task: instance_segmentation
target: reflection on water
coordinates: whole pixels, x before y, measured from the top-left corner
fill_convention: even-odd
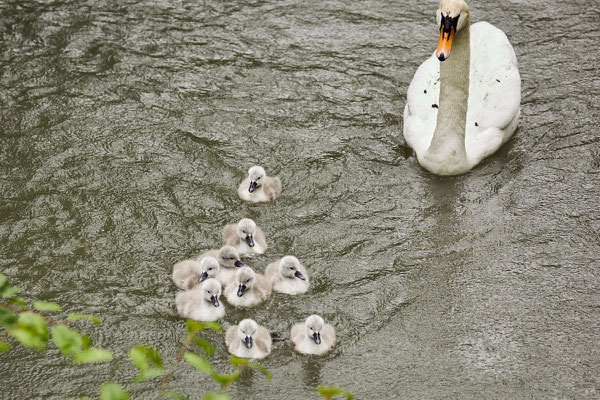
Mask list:
[[[121,355],[109,366],[74,367],[49,350],[47,358],[19,348],[0,355],[0,372],[5,378],[1,398],[54,398],[96,396],[103,381],[131,382],[134,372],[123,351],[140,342],[162,349],[163,358],[172,361],[184,336],[184,323],[176,316],[170,270],[177,261],[220,246],[221,226],[249,216],[265,230],[270,246],[268,254],[244,260],[258,270],[285,254],[297,255],[312,276],[310,292],[299,297],[276,295],[252,311],[228,308],[225,329],[248,315],[282,336],[264,363],[274,374],[272,382],[250,371],[231,389],[232,398],[315,398],[316,385],[340,385],[361,398],[590,398],[598,396],[599,280],[596,267],[600,257],[598,99],[600,87],[596,72],[597,17],[600,5],[582,0],[542,7],[537,1],[505,2],[485,1],[471,4],[473,22],[487,20],[504,29],[516,49],[523,83],[521,123],[513,138],[497,153],[465,177],[437,178],[422,170],[402,139],[402,113],[407,88],[418,65],[433,52],[437,36],[434,21],[436,2],[254,1],[167,2],[134,1],[70,4],[62,2],[6,1],[0,4],[0,72],[1,269],[32,298],[55,301],[71,312],[94,312],[105,322],[98,328],[77,325],[97,342]],[[317,312],[336,327],[338,343],[331,355],[305,358],[291,350],[289,328]],[[241,203],[235,191],[248,168],[258,162],[283,181],[283,197],[267,205]],[[209,378],[185,365],[173,377],[172,388],[192,396],[217,389]],[[207,337],[218,345],[213,364],[220,371],[230,371],[222,338],[213,332]],[[125,386],[139,398],[152,396],[152,383]]]

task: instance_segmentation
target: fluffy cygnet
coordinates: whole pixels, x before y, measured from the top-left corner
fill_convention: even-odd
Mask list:
[[[246,218],[239,220],[237,225],[233,224],[229,224],[224,227],[222,232],[224,243],[227,245],[233,246],[239,253],[254,253],[263,254],[267,248],[265,236],[262,230],[257,226],[253,220]]]
[[[335,343],[335,329],[330,325],[325,323],[323,319],[317,315],[310,315],[304,323],[300,323],[296,324],[292,327],[290,335],[296,352],[307,354],[321,355],[330,351],[333,347]]]
[[[239,260],[239,254],[235,248],[231,246],[224,246],[218,250],[210,250],[198,256],[196,260],[200,261],[207,257],[215,257],[219,265],[219,269],[216,278],[224,288],[229,283],[234,281],[237,270],[245,265]]]
[[[229,284],[225,289],[225,296],[228,302],[233,306],[252,307],[264,302],[271,293],[271,286],[264,276],[256,273],[249,267],[245,266],[238,270],[235,281]]]
[[[225,314],[225,310],[223,305],[219,303],[219,299],[221,292],[221,285],[215,278],[209,278],[203,284],[185,292],[180,292],[176,297],[176,304],[179,315],[183,317],[199,321],[215,321],[223,318]]]
[[[253,202],[266,202],[276,199],[281,193],[282,188],[280,179],[277,177],[267,177],[264,169],[260,166],[254,166],[249,169],[247,178],[243,180],[238,189],[238,193],[241,199]]]
[[[279,260],[268,265],[265,271],[265,276],[272,285],[272,290],[276,292],[294,295],[304,293],[309,289],[309,279],[306,268],[302,265],[296,257],[292,256],[285,256]]]
[[[253,319],[244,319],[238,325],[234,325],[229,328],[226,333],[226,344],[230,353],[235,356],[239,357],[261,359],[269,355],[271,351],[272,340],[269,332],[265,327],[258,325]]]
[[[191,289],[208,278],[212,278],[216,277],[219,270],[219,266],[217,260],[213,257],[205,257],[199,262],[195,260],[184,260],[174,265],[173,270],[172,278],[177,287],[186,290]]]

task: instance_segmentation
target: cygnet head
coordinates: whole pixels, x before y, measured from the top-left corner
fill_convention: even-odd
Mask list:
[[[238,335],[239,339],[243,342],[248,349],[252,348],[254,340],[258,333],[258,325],[254,320],[250,319],[244,319],[239,323],[238,328]]]
[[[202,288],[202,293],[204,300],[205,300],[211,303],[216,307],[219,307],[219,303],[218,299],[221,293],[221,284],[217,280],[213,278],[209,278],[203,283]]]
[[[237,233],[240,238],[241,239],[246,241],[249,247],[254,247],[254,242],[253,237],[256,232],[256,225],[254,221],[245,217],[244,219],[240,220],[237,226]]]
[[[440,35],[436,52],[436,57],[441,61],[446,60],[450,55],[451,47],[456,33],[457,33],[470,24],[470,13],[468,5],[462,0],[442,0],[436,14],[436,18],[437,24],[440,30]]]
[[[239,259],[239,254],[235,248],[231,246],[223,246],[219,251],[217,257],[219,264],[228,268],[239,267],[245,266]]]
[[[208,257],[203,258],[201,262],[201,266],[202,272],[198,280],[200,282],[202,282],[209,278],[214,278],[219,270],[219,265],[216,259],[213,257],[208,256]]]
[[[299,270],[300,261],[296,257],[292,256],[286,256],[281,259],[280,264],[280,271],[281,275],[287,278],[298,278],[302,280],[306,280],[306,278]]]
[[[251,193],[255,191],[257,187],[263,185],[266,178],[266,174],[264,169],[260,166],[254,166],[249,169],[248,173],[250,181],[249,192]]]
[[[237,271],[236,278],[236,282],[238,283],[238,287],[237,296],[242,297],[247,289],[251,288],[254,285],[255,277],[254,271],[249,267],[245,266]]]
[[[321,342],[321,331],[325,324],[323,319],[318,315],[312,315],[307,318],[305,323],[307,335],[314,340],[314,341],[318,346]]]

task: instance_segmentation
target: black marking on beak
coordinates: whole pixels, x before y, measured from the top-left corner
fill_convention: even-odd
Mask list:
[[[306,280],[306,279],[300,271],[296,271],[294,274],[294,276],[302,280]]]
[[[251,235],[247,235],[246,237],[246,241],[249,247],[254,247],[255,245],[253,238]]]
[[[234,264],[236,267],[240,268],[246,265],[239,260],[236,260]]]
[[[200,276],[198,280],[200,282],[202,282],[208,278],[208,274],[205,270]]]
[[[219,302],[216,296],[211,296],[210,301],[211,299],[212,304],[216,307],[219,307]]]
[[[248,190],[249,190],[250,194],[251,193],[256,190],[257,186],[257,182],[255,181],[251,181],[250,185]]]
[[[245,340],[245,344],[248,349],[252,348],[253,344],[252,337],[248,336],[246,336]]]
[[[242,297],[246,289],[246,286],[244,284],[240,284],[238,289],[237,294],[238,297]]]
[[[445,33],[449,36],[451,32],[451,28],[453,27],[456,34],[456,30],[458,21],[460,14],[453,18],[449,16],[444,16],[442,13],[441,20],[441,24],[440,28],[443,28],[444,32]]]
[[[318,345],[321,343],[320,332],[314,332],[313,334],[313,338],[314,342]]]

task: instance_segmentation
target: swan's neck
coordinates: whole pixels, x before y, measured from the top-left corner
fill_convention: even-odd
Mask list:
[[[450,56],[447,60],[440,63],[440,91],[436,126],[431,143],[424,157],[428,169],[435,173],[443,175],[454,175],[466,172],[470,169],[465,150],[465,138],[466,120],[469,92],[470,54],[470,27],[469,15],[464,28],[455,35]]]

